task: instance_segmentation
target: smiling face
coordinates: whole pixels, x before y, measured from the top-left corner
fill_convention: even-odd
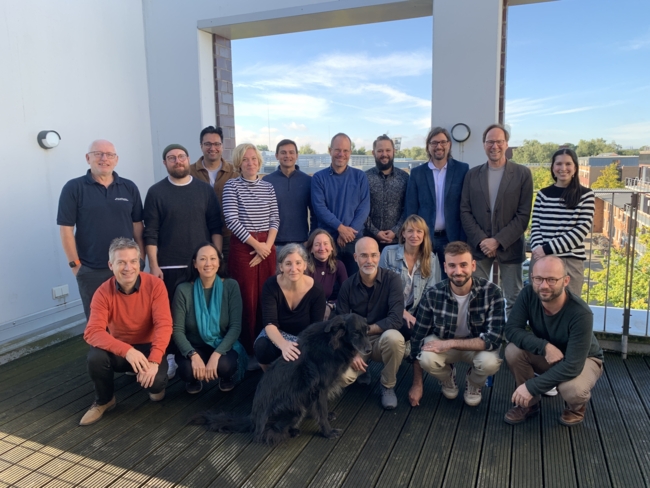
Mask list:
[[[98,176],[108,176],[112,174],[114,169],[118,162],[119,157],[117,156],[114,145],[108,141],[102,140],[94,141],[86,154],[86,158],[91,170],[91,174]]]
[[[450,142],[444,133],[439,133],[432,137],[430,141],[428,141],[428,151],[431,156],[433,162],[440,161],[443,165],[447,161],[451,146]]]
[[[359,272],[363,274],[370,279],[374,279],[377,273],[380,256],[378,245],[374,239],[368,237],[364,237],[357,242],[355,249],[354,258],[359,267]]]
[[[566,275],[562,262],[557,257],[549,258],[547,257],[535,262],[531,276],[533,290],[538,296],[542,302],[553,302],[562,296],[565,288],[571,279]],[[548,279],[555,281],[552,285],[548,283]]]
[[[256,179],[258,172],[260,168],[260,162],[254,149],[250,148],[247,149],[242,157],[241,166],[241,174],[244,179],[252,180]]]
[[[286,278],[293,282],[299,281],[304,275],[305,271],[307,268],[307,264],[298,252],[288,254],[284,260],[280,263],[279,268],[282,275]]]
[[[425,231],[421,229],[409,224],[406,228],[402,233],[403,238],[405,243],[414,248],[418,248],[422,243],[424,241]]]
[[[314,258],[322,262],[327,261],[332,253],[333,249],[332,243],[329,237],[325,234],[318,234],[314,239],[312,248],[311,249],[311,253],[313,254]]]
[[[279,162],[281,167],[285,169],[293,169],[295,166],[298,159],[298,153],[294,144],[287,144],[280,147],[276,154],[276,158]]]
[[[503,162],[505,165],[505,155],[508,145],[505,132],[499,128],[493,128],[485,135],[484,148],[489,161],[493,163],[499,163]]]
[[[201,145],[201,149],[205,160],[211,163],[219,163],[221,160],[223,147],[221,138],[219,134],[213,133],[204,134],[203,139]]]
[[[393,167],[394,157],[394,150],[393,146],[392,141],[384,140],[378,140],[375,145],[375,147],[372,152],[375,158],[375,162],[377,167],[380,171],[385,171],[389,170]]]
[[[552,173],[555,178],[557,187],[567,187],[576,173],[577,169],[573,160],[569,154],[561,154],[556,156],[552,165]]]
[[[126,249],[120,249],[115,251],[112,260],[108,264],[119,284],[125,289],[130,289],[134,286],[140,271],[140,257],[137,249],[128,248]]]
[[[205,246],[200,248],[193,263],[194,266],[197,270],[201,279],[207,280],[214,279],[217,273],[220,264],[217,252],[212,246]]]
[[[329,153],[331,156],[331,163],[334,170],[338,173],[344,171],[347,166],[351,153],[351,144],[349,139],[345,136],[337,136],[332,142],[331,148],[329,148]]]
[[[460,289],[467,284],[476,268],[476,263],[471,254],[469,253],[456,254],[458,255],[445,254],[445,258],[444,269],[453,285]]]

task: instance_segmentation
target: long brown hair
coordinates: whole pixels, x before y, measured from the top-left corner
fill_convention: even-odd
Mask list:
[[[309,237],[307,243],[306,247],[309,259],[308,264],[308,269],[312,274],[315,268],[314,257],[311,251],[313,247],[315,239],[317,236],[322,234],[327,236],[330,242],[332,249],[332,251],[327,261],[328,268],[330,273],[335,273],[337,268],[336,247],[333,238],[330,233],[323,229],[320,228],[313,231]]]
[[[423,242],[420,244],[418,252],[418,259],[420,263],[420,272],[423,278],[428,278],[432,275],[431,262],[431,255],[433,247],[430,237],[429,229],[424,219],[416,214],[412,214],[405,220],[399,231],[399,235],[398,239],[399,244],[403,245],[405,241],[403,234],[408,226],[424,231],[424,235]]]

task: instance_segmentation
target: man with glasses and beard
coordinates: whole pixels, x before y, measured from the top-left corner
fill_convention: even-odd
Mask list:
[[[593,332],[593,313],[585,302],[566,288],[570,281],[564,261],[556,256],[545,256],[535,262],[531,275],[532,286],[528,286],[521,291],[507,322],[505,334],[509,343],[505,351],[506,361],[515,378],[517,388],[512,397],[513,407],[506,414],[504,420],[510,424],[518,424],[540,413],[540,395],[555,386],[566,403],[559,422],[567,427],[583,422],[591,391],[603,371],[603,352]]]
[[[378,137],[373,143],[373,151],[376,167],[365,171],[368,179],[370,194],[370,213],[365,224],[365,235],[375,238],[379,245],[379,250],[382,251],[385,246],[397,243],[399,230],[405,220],[404,207],[406,192],[409,176],[405,171],[394,167],[394,141],[385,134]]]
[[[441,127],[435,127],[428,134],[426,140],[426,152],[430,159],[428,163],[412,169],[408,184],[406,202],[406,215],[416,214],[424,218],[429,227],[435,254],[438,258],[443,280],[447,277],[444,271],[444,246],[451,241],[466,241],[466,236],[461,224],[460,215],[460,200],[464,178],[469,169],[469,164],[452,159],[451,152],[451,137],[448,131]]]
[[[445,247],[445,269],[449,278],[442,281],[426,292],[419,304],[416,315],[416,321],[411,339],[411,350],[409,360],[414,363],[413,383],[409,393],[409,400],[412,406],[418,406],[423,394],[422,370],[439,380],[443,395],[451,401],[458,396],[455,364],[459,362],[470,363],[470,368],[466,375],[464,401],[469,406],[478,406],[482,399],[481,390],[488,376],[495,374],[501,365],[499,354],[505,321],[503,296],[498,286],[484,279],[471,276],[477,267],[470,248],[465,242],[455,241]]]

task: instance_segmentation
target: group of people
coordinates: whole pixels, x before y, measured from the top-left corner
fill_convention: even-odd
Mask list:
[[[376,166],[365,172],[348,165],[352,144],[346,133],[335,134],[330,145],[331,165],[310,176],[299,169],[297,143],[286,138],[276,145],[277,170],[261,179],[262,156],[253,144],[242,144],[233,149],[232,165],[222,157],[224,136],[220,127],[206,127],[200,134],[201,157],[191,165],[187,148],[175,143],[166,147],[161,155],[169,176],[149,188],[143,205],[136,184],[117,175],[118,154],[110,141],[93,141],[85,157],[90,167],[86,175],[69,181],[62,190],[57,218],[64,250],[77,281],[88,322],[84,336],[89,345],[88,368],[97,397],[79,424],[91,425],[117,404],[113,390],[113,372],[132,372],[153,401],[163,400],[167,381],[178,372],[189,394],[199,393],[205,382],[218,381],[222,391],[231,390],[247,369],[299,358],[298,334],[309,325],[337,314],[357,313],[367,320],[372,352],[357,356],[341,378],[341,386],[370,383],[369,361],[381,362],[381,403],[387,410],[397,407],[395,388],[398,367],[405,359],[414,363],[413,383],[408,396],[411,406],[419,405],[423,392],[423,370],[438,379],[444,396],[452,401],[458,394],[455,363],[469,362],[463,398],[467,406],[479,405],[487,378],[499,371],[503,339],[508,341],[504,356],[518,383],[504,421],[516,424],[539,412],[539,395],[556,387],[567,404],[560,421],[568,426],[581,422],[594,384],[602,372],[603,354],[592,332],[593,320],[589,307],[580,299],[585,253],[583,242],[593,222],[594,192],[579,185],[577,155],[570,149],[558,149],[550,164],[555,184],[538,192],[533,208],[533,182],[529,169],[506,158],[509,135],[505,127],[494,123],[482,133],[487,162],[473,168],[452,158],[450,133],[442,127],[432,129],[425,140],[429,161],[407,173],[394,166],[394,143],[384,134],[372,143]],[[526,258],[525,237],[532,211],[530,286],[523,289],[522,264]],[[501,286],[489,281],[497,261]],[[143,273],[146,256],[151,273]]]

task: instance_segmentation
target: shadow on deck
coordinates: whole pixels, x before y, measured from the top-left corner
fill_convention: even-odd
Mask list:
[[[193,397],[185,393],[183,383],[176,378],[169,384],[164,402],[152,404],[131,375],[116,376],[117,408],[92,427],[77,427],[78,421],[93,401],[93,389],[85,369],[86,344],[78,337],[0,367],[0,486],[66,487],[207,486],[230,487],[420,487],[650,487],[650,358],[632,357],[623,362],[618,355],[607,355],[604,375],[596,386],[584,425],[568,428],[557,423],[563,405],[560,397],[543,398],[542,415],[516,427],[508,426],[503,420],[515,382],[504,364],[490,388],[484,388],[481,406],[473,408],[463,405],[462,392],[454,402],[444,399],[436,382],[427,377],[422,407],[411,409],[406,399],[411,380],[411,367],[405,363],[399,373],[397,391],[400,404],[394,411],[383,411],[379,402],[376,364],[371,387],[351,386],[332,406],[338,417],[333,426],[345,430],[337,441],[321,438],[313,421],[304,423],[301,436],[273,449],[251,442],[251,436],[208,433],[198,426],[185,426],[189,416],[211,407],[248,412],[260,373],[251,374],[234,390],[225,394],[212,384]],[[463,387],[465,370],[459,368],[459,384]]]

